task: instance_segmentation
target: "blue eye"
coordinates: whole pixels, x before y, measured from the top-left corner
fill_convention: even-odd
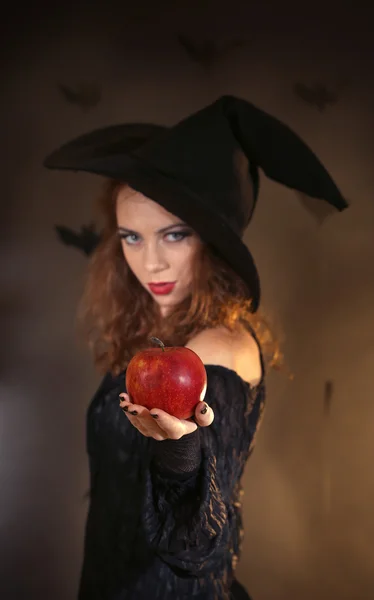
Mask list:
[[[129,241],[128,237],[129,238],[135,238],[139,237],[135,234],[129,234],[125,235],[123,233],[120,237],[125,240],[126,243],[130,245],[135,245],[133,244],[137,242]]]
[[[170,236],[177,236],[178,238],[179,239],[174,239],[175,242],[181,241],[185,238],[190,235],[190,233],[186,231],[181,231],[177,232],[171,232],[165,235]]]

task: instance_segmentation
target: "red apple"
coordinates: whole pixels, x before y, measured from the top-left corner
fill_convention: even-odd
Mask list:
[[[149,409],[159,408],[171,415],[181,419],[187,419],[191,417],[198,402],[204,398],[207,387],[207,377],[204,364],[196,353],[187,347],[167,347],[157,338],[150,338],[161,346],[143,350],[137,353],[129,362],[126,373],[126,384],[127,392],[133,402]]]

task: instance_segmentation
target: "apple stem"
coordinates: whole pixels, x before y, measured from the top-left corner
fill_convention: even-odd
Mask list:
[[[165,351],[165,346],[161,340],[159,338],[155,337],[151,337],[150,340],[152,342],[156,343],[160,345],[163,351],[164,353]]]

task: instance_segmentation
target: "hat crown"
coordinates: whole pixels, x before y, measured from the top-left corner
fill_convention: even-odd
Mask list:
[[[135,151],[134,155],[143,160],[165,176],[174,180],[180,185],[215,209],[237,235],[242,236],[249,222],[255,206],[255,196],[250,163],[236,139],[226,119],[222,119],[222,113],[216,103],[214,111],[210,105],[180,122],[172,128],[165,131],[161,135],[151,139]]]

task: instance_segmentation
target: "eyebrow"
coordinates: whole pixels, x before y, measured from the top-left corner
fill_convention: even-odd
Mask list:
[[[178,222],[160,229],[155,233],[163,233],[169,230],[178,226],[182,226],[187,227],[187,224],[183,222]],[[122,227],[118,227],[118,231],[121,233],[131,234],[140,235],[139,233],[133,230],[126,228]]]

